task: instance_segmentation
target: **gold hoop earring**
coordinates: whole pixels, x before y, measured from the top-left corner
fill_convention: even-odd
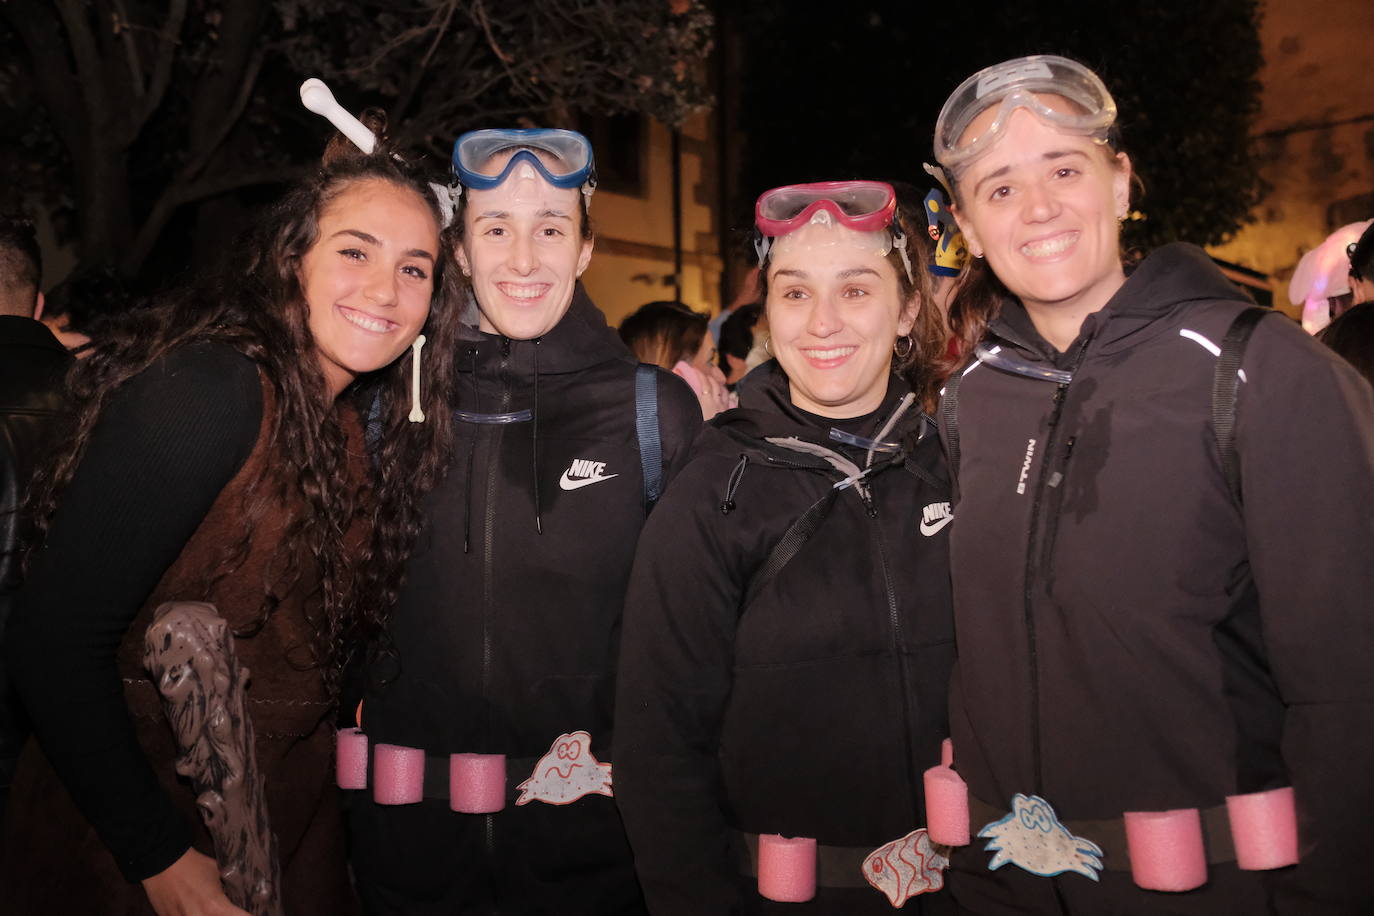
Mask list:
[[[914,349],[914,338],[909,334],[904,337],[896,340],[893,345],[893,351],[898,359],[904,359],[910,355]],[[899,349],[899,345],[902,341],[906,342],[907,346],[904,351]]]
[[[771,336],[764,338],[763,347],[766,353],[771,357],[775,356],[774,355],[771,349]]]

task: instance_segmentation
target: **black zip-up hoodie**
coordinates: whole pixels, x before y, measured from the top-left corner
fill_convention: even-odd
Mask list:
[[[958,502],[952,549],[959,659],[950,697],[955,764],[976,799],[1005,812],[1014,793],[1041,795],[1064,821],[1118,818],[1123,812],[1218,807],[1228,795],[1293,785],[1297,801],[1301,863],[1273,873],[1239,872],[1233,863],[1210,866],[1208,884],[1189,893],[1165,894],[1137,889],[1121,861],[1106,861],[1098,883],[1073,873],[1046,880],[1008,864],[993,872],[975,821],[973,843],[955,854],[951,885],[960,904],[976,913],[1374,913],[1374,887],[1365,874],[1374,791],[1374,403],[1368,383],[1281,316],[1266,316],[1248,342],[1236,410],[1244,509],[1234,503],[1222,472],[1211,416],[1216,350],[1235,316],[1250,304],[1195,247],[1171,244],[1147,258],[1062,355],[1042,341],[1019,302],[1006,302],[987,342],[1023,364],[1072,370],[1071,383],[1045,382],[974,361],[957,384]]]
[[[635,361],[579,286],[567,315],[543,338],[520,342],[488,334],[462,346],[456,404],[470,419],[457,421],[453,466],[426,503],[426,521],[409,565],[408,580],[391,626],[397,657],[372,666],[361,724],[372,741],[422,748],[434,757],[463,752],[506,754],[511,789],[527,777],[560,736],[585,730],[595,759],[610,764],[614,663],[624,592],[645,510],[634,393]],[[503,812],[485,816],[452,813],[444,798],[392,809],[373,805],[368,792],[355,795],[356,857],[362,880],[391,890],[403,912],[473,912],[588,914],[642,912],[643,906],[614,799],[597,793],[555,806],[537,798],[517,807],[513,791]],[[657,379],[664,480],[672,479],[702,425],[699,406],[687,385],[662,371]],[[515,413],[514,423],[472,422],[472,416]]]
[[[822,887],[812,904],[768,904],[739,867],[741,833],[815,837],[823,845],[873,850],[924,825],[919,772],[937,762],[946,727],[947,678],[954,654],[947,563],[948,488],[937,438],[894,376],[885,402],[859,434],[903,443],[901,455],[874,453],[866,480],[840,490],[810,540],[742,607],[754,575],[793,523],[840,481],[870,464],[867,450],[831,440],[828,427],[790,405],[785,375],[771,362],[751,375],[743,406],[715,417],[688,464],[645,528],[628,593],[617,700],[617,792],[649,905],[654,914],[718,914],[767,910],[792,913],[881,913],[893,909],[882,892],[864,883],[859,856],[848,887]],[[918,913],[928,897],[917,897],[904,910]],[[759,372],[769,377],[761,390],[754,380]]]

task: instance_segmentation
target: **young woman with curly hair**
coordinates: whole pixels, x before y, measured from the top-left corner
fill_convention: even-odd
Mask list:
[[[292,189],[269,213],[231,277],[216,287],[132,315],[76,373],[72,385],[83,404],[70,451],[57,462],[36,500],[39,534],[4,648],[37,736],[21,759],[7,831],[2,891],[8,912],[238,913],[222,892],[193,794],[174,772],[175,743],[140,658],[152,610],[169,599],[212,602],[233,630],[236,656],[252,672],[248,697],[270,820],[281,850],[282,898],[286,912],[346,912],[352,905],[330,761],[332,710],[349,649],[377,635],[399,586],[401,561],[417,528],[417,500],[437,475],[451,424],[440,403],[458,339],[457,310],[449,306],[457,276],[439,239],[442,216],[423,179],[384,148],[364,157],[335,139],[318,174]],[[421,331],[427,336],[423,423],[408,423],[411,358],[401,357]],[[356,403],[371,406],[376,441],[366,450]]]

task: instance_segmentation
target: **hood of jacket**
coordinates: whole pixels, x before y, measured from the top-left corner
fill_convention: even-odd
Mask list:
[[[1131,272],[1124,283],[1103,308],[1085,319],[1077,339],[1067,352],[1074,352],[1086,341],[1093,340],[1098,353],[1106,355],[1128,349],[1165,331],[1168,318],[1198,301],[1230,300],[1249,305],[1254,303],[1221,272],[1201,248],[1187,243],[1172,243],[1155,250]],[[1015,298],[1007,298],[989,331],[1002,341],[1048,361],[1055,361],[1056,351],[1037,331],[1023,305]]]
[[[815,467],[830,467],[845,477],[854,477],[870,466],[884,467],[901,461],[925,435],[930,427],[915,402],[915,396],[899,376],[891,374],[885,399],[854,435],[870,441],[867,445],[833,436],[833,427],[798,409],[790,400],[790,380],[775,359],[759,366],[747,376],[748,385],[741,385],[741,406],[719,414],[709,422],[741,448],[741,456],[764,461],[784,455],[789,463]]]
[[[459,362],[459,372],[481,374],[497,366],[508,351],[507,369],[518,376],[529,376],[537,373],[545,376],[571,374],[613,359],[633,360],[633,356],[579,282],[567,311],[552,329],[540,337],[526,340],[512,340],[500,334],[476,331],[476,339],[463,343],[464,357]]]

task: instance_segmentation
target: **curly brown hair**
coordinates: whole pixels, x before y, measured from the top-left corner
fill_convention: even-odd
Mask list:
[[[421,526],[419,503],[447,467],[453,420],[448,406],[462,330],[458,306],[466,293],[450,248],[440,245],[430,312],[421,332],[427,336],[421,404],[428,421],[410,423],[409,369],[414,350],[382,369],[358,378],[337,401],[330,397],[308,325],[308,309],[299,280],[299,263],[319,237],[319,217],[332,202],[358,182],[381,180],[421,196],[442,227],[442,214],[424,178],[382,143],[367,156],[335,139],[326,152],[321,170],[290,189],[265,215],[226,275],[174,293],[154,306],[133,310],[112,323],[95,354],[75,366],[67,382],[79,406],[71,438],[60,459],[33,484],[30,501],[36,532],[28,554],[44,539],[55,506],[81,460],[96,423],[117,389],[174,349],[207,340],[227,343],[254,361],[276,395],[268,445],[283,484],[269,488],[266,470],[250,484],[243,509],[243,531],[206,579],[206,587],[233,573],[245,558],[254,527],[269,507],[287,498],[305,503],[276,547],[276,582],[266,584],[257,620],[238,636],[259,632],[280,600],[312,563],[321,583],[324,619],[313,621],[318,638],[307,667],[323,666],[326,685],[337,696],[342,670],[362,647],[386,642],[386,623],[403,581],[405,559]],[[351,481],[344,412],[353,407],[369,419],[369,475],[360,491]],[[371,535],[360,556],[348,552],[345,534],[358,522],[371,523]],[[364,116],[378,134],[377,118]]]

